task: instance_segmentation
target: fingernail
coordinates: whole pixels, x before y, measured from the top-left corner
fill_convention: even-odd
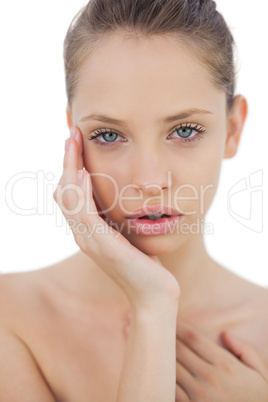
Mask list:
[[[70,146],[70,142],[68,138],[65,142],[65,150],[66,152],[69,151]]]
[[[76,127],[75,126],[71,128],[70,133],[70,137],[75,138],[76,131]]]

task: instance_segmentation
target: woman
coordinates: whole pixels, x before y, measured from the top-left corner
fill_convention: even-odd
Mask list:
[[[81,252],[53,266],[23,275],[13,274],[1,278],[1,318],[0,339],[2,345],[0,387],[2,401],[145,401],[268,401],[268,365],[266,313],[263,308],[268,302],[267,290],[242,279],[214,261],[204,247],[202,223],[216,192],[222,160],[236,155],[247,112],[247,102],[243,96],[235,94],[235,71],[233,59],[233,38],[213,1],[177,0],[91,0],[71,24],[65,40],[66,83],[68,100],[67,117],[71,135],[66,144],[63,174],[54,195],[71,229]]]

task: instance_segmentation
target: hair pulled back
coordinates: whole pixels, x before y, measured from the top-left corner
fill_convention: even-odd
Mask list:
[[[158,35],[173,34],[190,46],[201,62],[208,70],[215,85],[226,92],[227,106],[231,109],[235,88],[234,42],[233,37],[223,17],[216,9],[216,3],[212,0],[90,0],[88,4],[75,16],[69,28],[64,41],[64,57],[67,97],[69,106],[71,106],[78,80],[79,71],[83,63],[94,50],[99,45],[113,32],[122,31],[130,34],[147,36],[152,35]]]

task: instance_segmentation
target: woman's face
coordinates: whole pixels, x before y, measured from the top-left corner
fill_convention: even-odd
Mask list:
[[[177,249],[191,236],[204,234],[204,218],[216,192],[222,159],[225,154],[225,145],[227,133],[226,95],[213,84],[207,71],[198,61],[187,47],[171,36],[156,36],[149,38],[125,37],[119,34],[113,34],[102,46],[98,47],[88,59],[81,70],[71,111],[72,123],[80,128],[83,137],[84,155],[84,166],[92,175],[94,194],[99,210],[105,211],[105,217],[134,245],[149,255],[159,255]],[[165,206],[174,208],[181,216],[166,234],[150,230],[147,234],[138,230],[132,220],[128,218],[136,211],[145,206]],[[101,134],[97,138],[91,139],[94,134]],[[101,118],[95,115],[106,115]],[[141,224],[147,221],[140,219]]]

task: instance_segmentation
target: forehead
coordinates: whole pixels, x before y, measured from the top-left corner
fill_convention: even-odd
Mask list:
[[[154,110],[159,113],[164,105],[169,105],[169,111],[172,104],[183,109],[194,107],[217,107],[217,97],[221,104],[225,102],[225,93],[215,87],[206,67],[202,65],[189,46],[180,39],[171,35],[151,36],[150,37],[127,35],[117,33],[109,36],[101,45],[94,50],[83,65],[79,74],[79,79],[74,100],[81,105],[86,101],[87,106],[97,110],[98,103],[102,107],[107,106],[111,111],[113,107],[122,111],[122,105],[135,107],[135,111]]]

